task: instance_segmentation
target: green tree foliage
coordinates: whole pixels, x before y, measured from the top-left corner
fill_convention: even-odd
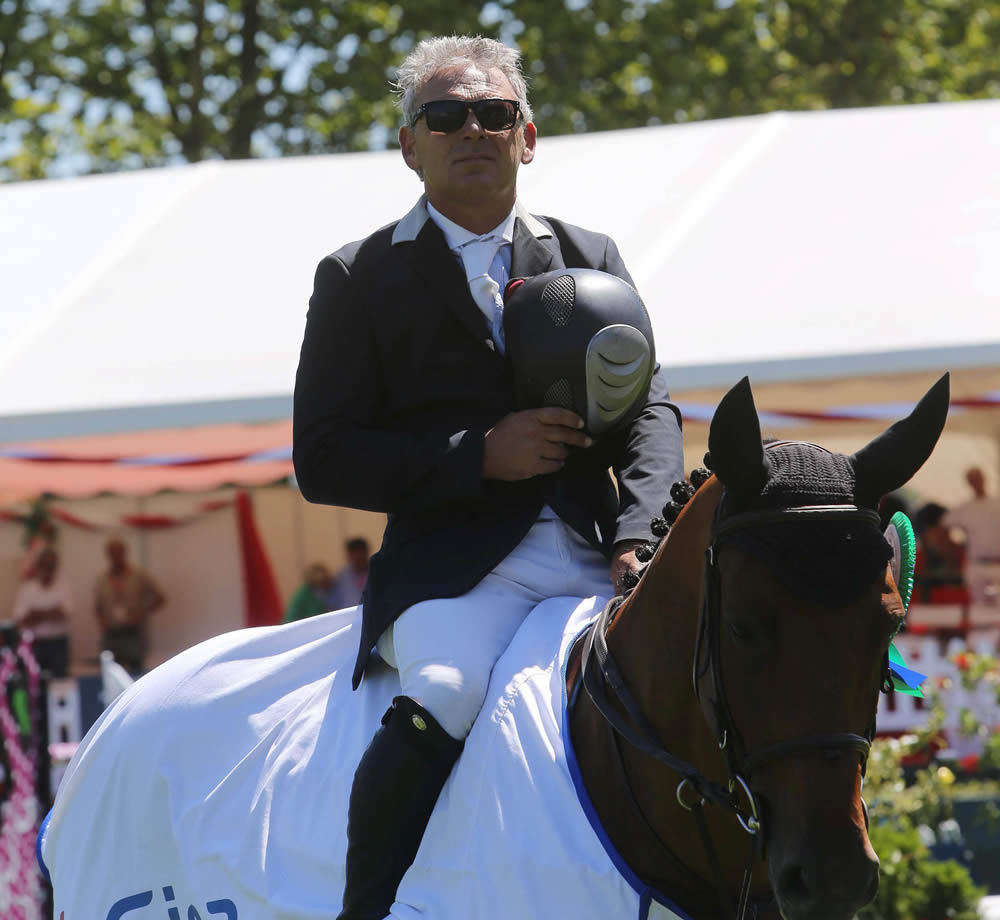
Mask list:
[[[928,920],[932,918],[978,920],[977,904],[986,891],[975,885],[967,868],[954,860],[935,860],[926,842],[958,842],[977,825],[997,829],[997,798],[1000,785],[995,778],[997,746],[989,727],[970,710],[963,710],[958,736],[967,741],[978,740],[982,754],[944,761],[942,747],[946,713],[944,693],[951,690],[950,678],[945,678],[939,687],[929,681],[925,689],[929,706],[926,722],[917,733],[900,739],[879,737],[872,746],[864,788],[870,809],[870,841],[880,860],[880,886],[876,900],[859,913],[859,920]],[[965,691],[985,690],[984,697],[1000,699],[1000,659],[964,652],[951,657]],[[962,799],[980,801],[977,818],[963,829],[956,820],[956,803]],[[925,762],[924,766],[904,771],[903,763]]]
[[[370,149],[393,143],[398,119],[387,89],[395,67],[416,41],[429,34],[481,33],[519,44],[524,54],[540,131],[548,135],[796,109],[1000,97],[1000,0],[716,0],[502,0],[498,2],[334,0],[0,0],[0,177],[19,178],[201,160]]]
[[[978,920],[977,904],[986,891],[974,885],[966,869],[953,860],[934,861],[915,828],[902,830],[883,825],[873,827],[870,834],[872,844],[881,859],[879,891],[875,901],[859,913],[860,920],[923,920],[927,918],[949,918],[953,920]]]

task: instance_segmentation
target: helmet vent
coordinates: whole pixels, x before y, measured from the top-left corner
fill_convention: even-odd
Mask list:
[[[546,406],[552,406],[570,409],[573,409],[572,391],[570,383],[567,379],[563,378],[553,382],[546,391],[543,397],[543,404]]]
[[[558,327],[564,327],[569,324],[572,315],[575,296],[575,282],[571,275],[566,274],[553,279],[547,283],[541,294],[541,302],[552,322]]]

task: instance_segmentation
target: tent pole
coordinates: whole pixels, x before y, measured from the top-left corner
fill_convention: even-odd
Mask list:
[[[146,571],[149,567],[147,529],[144,526],[139,529],[139,557],[140,567]],[[138,516],[143,517],[147,514],[146,496],[139,496],[136,501],[136,512]]]

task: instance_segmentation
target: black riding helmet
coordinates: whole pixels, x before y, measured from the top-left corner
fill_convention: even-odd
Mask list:
[[[573,410],[584,419],[587,432],[596,438],[630,422],[645,403],[655,365],[655,353],[651,323],[641,298],[632,286],[616,276],[594,269],[560,269],[525,279],[512,279],[505,292],[504,327],[507,353],[512,364],[517,406],[522,409],[555,406]]]

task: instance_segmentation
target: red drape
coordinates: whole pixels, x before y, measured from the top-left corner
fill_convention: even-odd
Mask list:
[[[282,606],[279,593],[270,562],[256,526],[251,499],[247,491],[239,491],[236,498],[236,510],[244,588],[245,608],[245,625],[249,627],[279,624],[282,616]]]

